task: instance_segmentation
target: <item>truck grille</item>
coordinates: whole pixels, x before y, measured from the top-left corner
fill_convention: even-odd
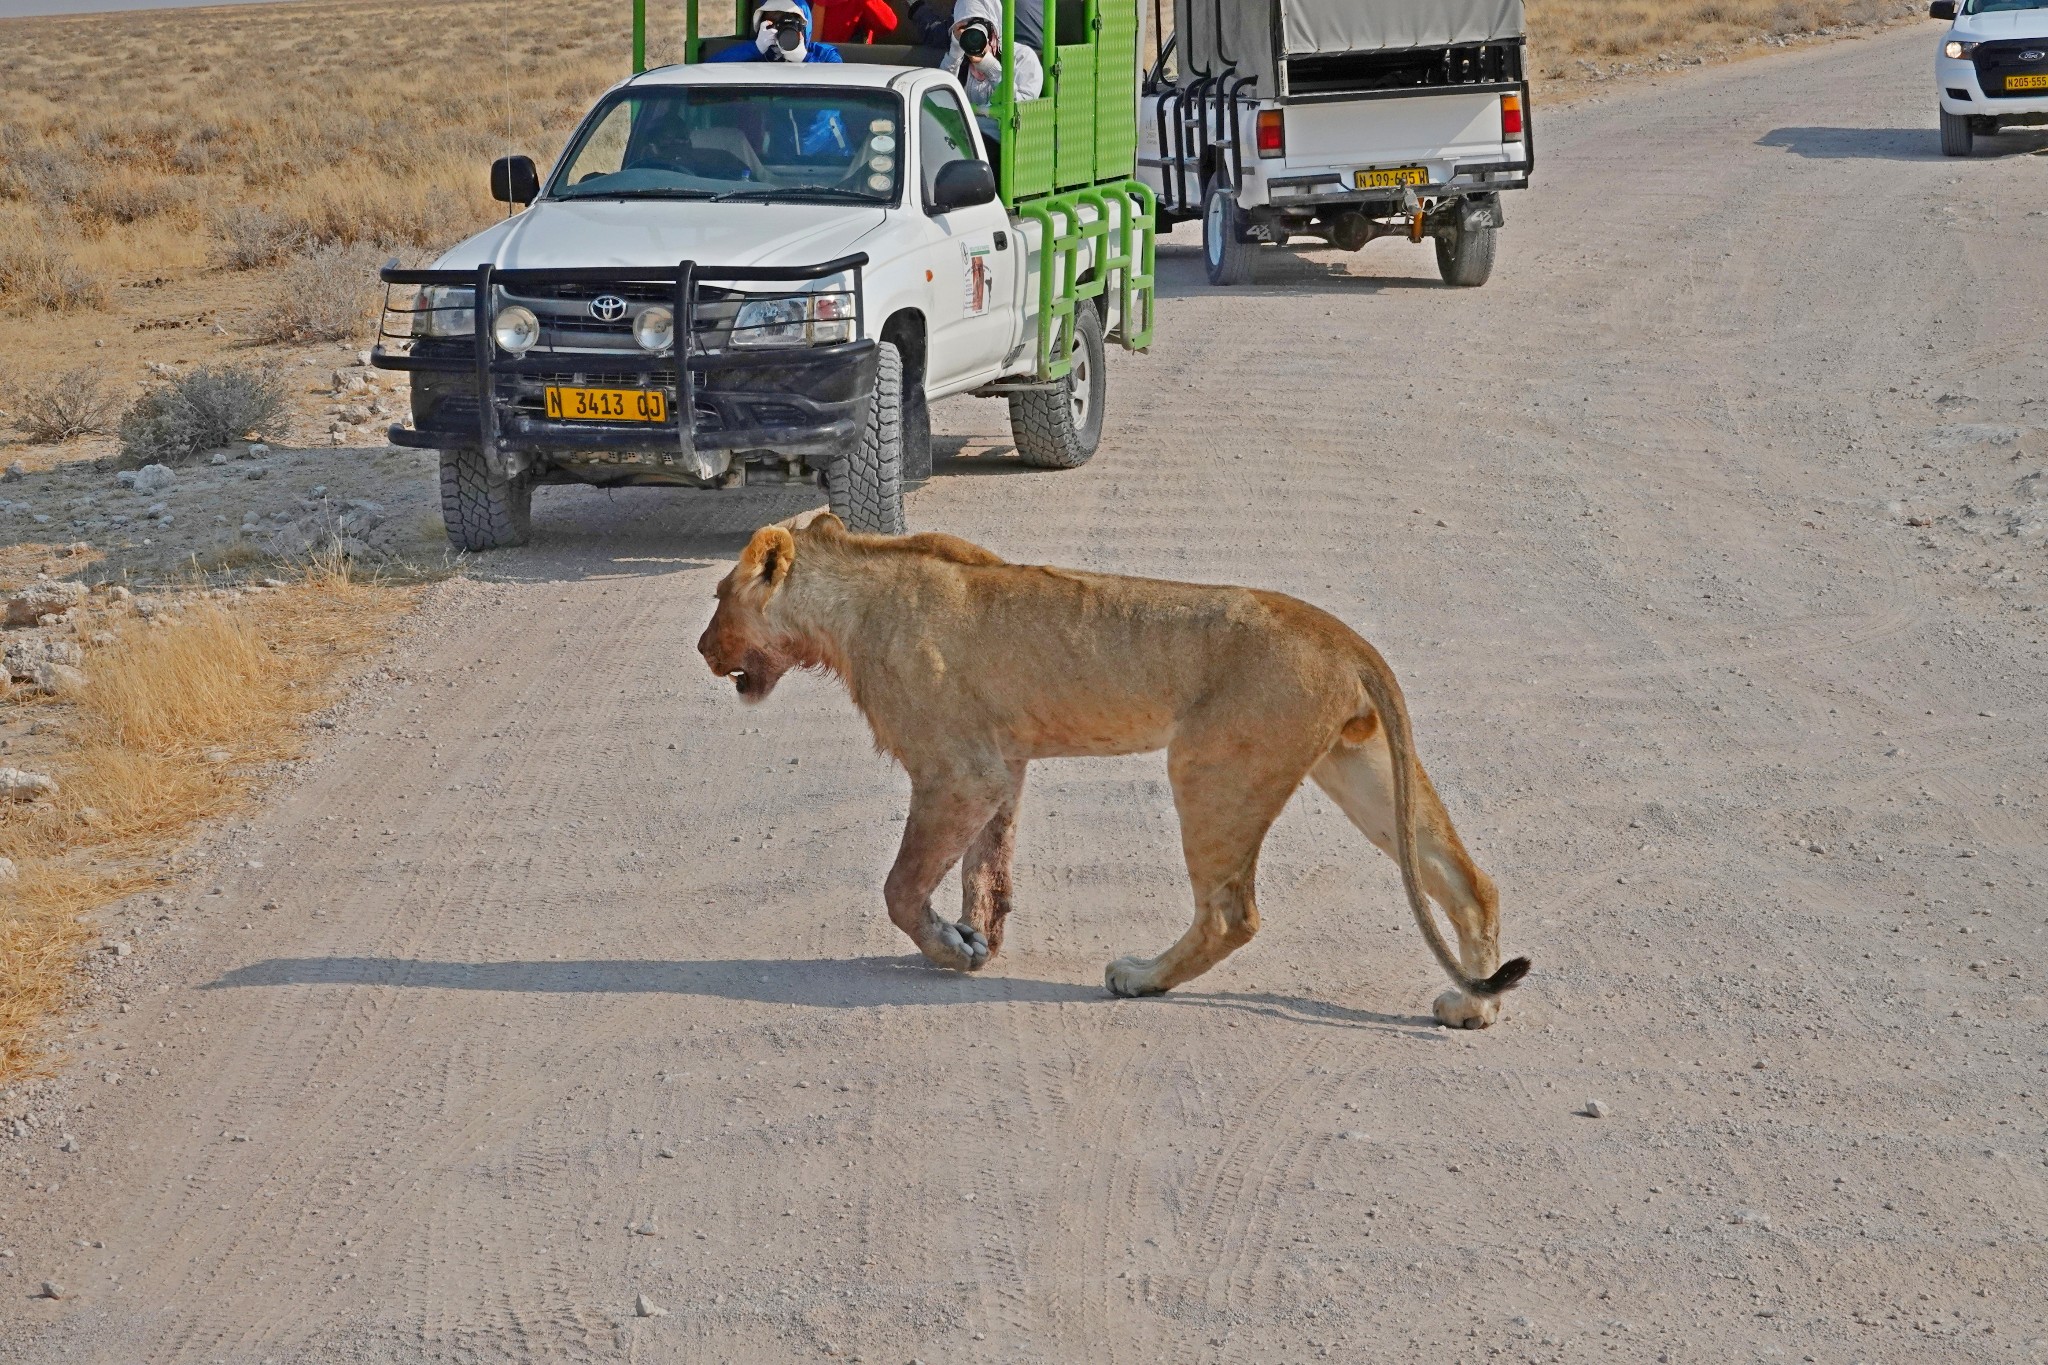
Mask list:
[[[1289,96],[1446,88],[1468,85],[1515,83],[1522,81],[1522,45],[1519,41],[1385,52],[1361,52],[1287,57],[1287,88]]]
[[[2016,40],[1998,40],[1979,43],[1972,57],[1983,90],[1988,99],[2015,98],[2039,99],[2048,96],[2048,90],[2037,89],[2007,91],[2004,78],[2009,75],[2032,75],[2048,73],[2048,58],[2038,57],[2023,61],[2021,53],[2048,53],[2048,37]]]

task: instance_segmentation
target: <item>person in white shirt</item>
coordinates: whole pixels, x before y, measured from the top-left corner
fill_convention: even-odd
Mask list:
[[[957,0],[951,26],[952,42],[942,68],[956,76],[967,94],[988,151],[990,164],[1000,170],[999,142],[1002,133],[989,107],[1003,79],[1002,14],[1000,0]],[[1044,74],[1038,54],[1019,41],[1008,55],[1014,69],[1014,98],[1019,102],[1038,99],[1043,94]]]

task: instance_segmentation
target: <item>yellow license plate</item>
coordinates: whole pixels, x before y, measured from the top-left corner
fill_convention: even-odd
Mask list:
[[[2048,90],[2048,74],[2034,74],[2030,75],[2008,75],[2005,79],[2005,87],[2006,91],[2023,90]]]
[[[1355,187],[1359,189],[1391,188],[1412,185],[1419,186],[1429,183],[1429,177],[1426,167],[1404,167],[1395,169],[1361,170],[1354,172]]]
[[[547,386],[545,390],[546,413],[550,419],[637,422],[664,422],[667,417],[665,393],[657,390]]]

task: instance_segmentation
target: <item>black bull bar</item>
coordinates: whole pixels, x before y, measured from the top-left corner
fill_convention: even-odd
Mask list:
[[[798,390],[823,377],[833,380],[829,387],[865,399],[871,391],[877,360],[875,341],[866,335],[862,273],[870,258],[865,251],[808,266],[710,266],[686,260],[673,266],[503,269],[485,263],[473,270],[406,269],[390,263],[379,271],[387,290],[384,318],[409,310],[392,306],[388,286],[473,288],[473,353],[418,353],[420,337],[381,329],[372,364],[390,370],[474,376],[477,390],[477,440],[489,469],[506,472],[505,448],[563,447],[603,450],[674,450],[691,464],[700,450],[774,449],[834,442],[859,430],[859,419],[838,411],[852,407],[848,401],[816,402]],[[673,289],[674,341],[667,352],[601,350],[506,352],[495,340],[496,291],[551,285],[631,286],[666,285]],[[843,273],[852,274],[850,341],[824,344],[705,349],[696,335],[699,283],[780,283],[796,286]],[[674,421],[661,423],[535,422],[520,416],[509,433],[496,401],[500,378],[532,380],[566,371],[587,371],[652,377],[675,384]],[[712,431],[699,431],[697,399],[700,387],[710,389],[709,374],[751,371],[773,386],[774,396],[813,420],[809,426],[725,424]],[[396,444],[434,446],[453,433],[392,428]],[[415,343],[407,353],[392,351],[384,343],[406,335]],[[786,295],[767,289],[757,297],[771,300]],[[461,311],[458,304],[437,311]]]

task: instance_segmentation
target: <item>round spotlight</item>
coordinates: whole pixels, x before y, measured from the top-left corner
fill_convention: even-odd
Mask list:
[[[501,310],[493,322],[493,336],[498,348],[515,355],[522,354],[535,345],[540,338],[540,324],[535,314],[525,306],[511,305]]]
[[[1944,46],[1944,54],[1951,59],[1958,59],[1964,56],[1967,50],[1964,44],[1960,41],[1950,40]]]
[[[655,355],[668,350],[674,345],[675,333],[674,317],[671,308],[653,305],[640,313],[634,324],[634,340],[645,351]]]

